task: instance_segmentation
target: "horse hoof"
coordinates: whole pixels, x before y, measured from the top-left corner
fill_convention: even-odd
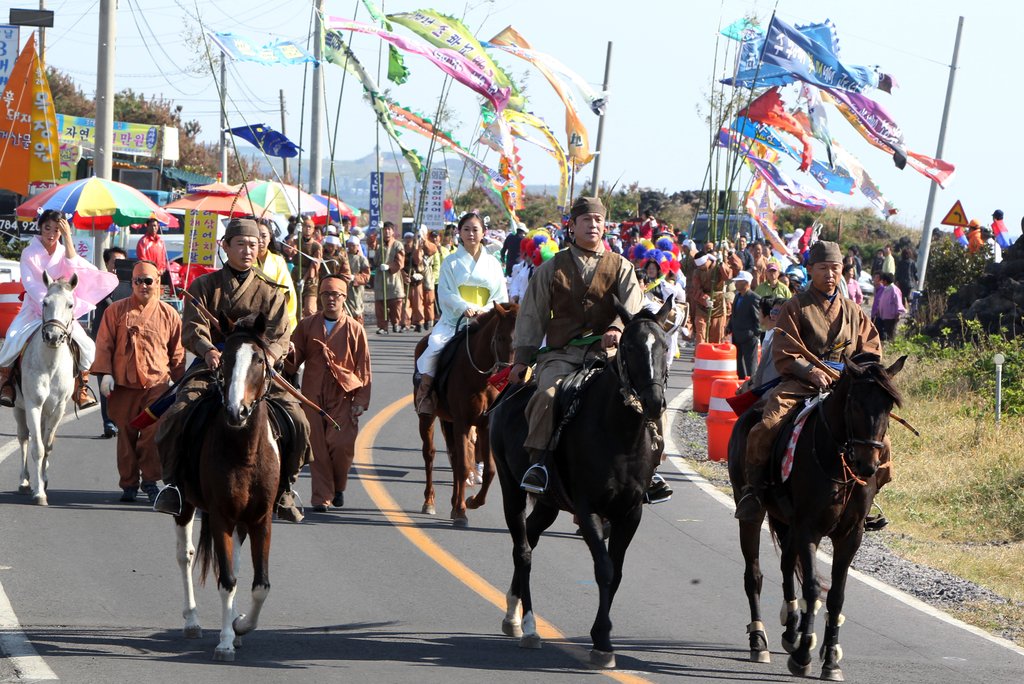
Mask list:
[[[23,495],[27,494],[31,494],[32,490],[30,485],[21,485],[18,489],[18,493]]]
[[[523,636],[521,622],[504,619],[502,622],[502,633],[507,636],[519,638]]]
[[[214,661],[225,662],[231,662],[235,660],[235,652],[233,647],[223,648],[219,647],[215,649],[214,656]]]
[[[592,667],[603,669],[614,669],[616,665],[614,652],[608,652],[592,649],[589,655],[589,662]]]
[[[436,515],[436,509],[434,505],[425,503],[421,509],[421,513],[431,515]]]
[[[475,496],[471,496],[466,499],[466,505],[468,509],[474,510],[479,508],[483,503],[478,503]]]
[[[197,639],[202,638],[202,630],[201,626],[197,625],[186,625],[183,630],[184,638],[189,639]]]
[[[782,647],[787,654],[791,654],[796,650],[797,646],[796,641],[792,641],[788,640],[784,634],[781,639],[781,643]]]
[[[232,628],[236,633],[236,641],[235,645],[237,648],[240,644],[240,637],[252,631],[253,627],[251,622],[248,627],[241,624],[247,615],[243,613],[236,617],[232,622]]]
[[[791,655],[787,660],[787,665],[789,672],[795,676],[809,677],[811,673],[811,663],[809,662],[803,666]]]
[[[839,667],[823,667],[823,669],[820,678],[823,680],[841,682],[845,681],[842,671]]]
[[[47,497],[43,495],[38,496],[34,497],[33,501],[35,505],[42,506],[48,506],[48,502]]]
[[[452,523],[453,527],[462,528],[468,527],[469,523],[468,519],[465,515],[453,518]]]
[[[770,652],[766,650],[762,651],[754,650],[750,650],[750,662],[764,663],[766,664],[771,662],[770,656]]]
[[[237,634],[233,641],[233,646],[236,650],[237,649],[242,647],[242,636],[237,636]]]
[[[530,634],[521,636],[519,643],[519,648],[526,649],[540,649],[542,645],[542,641],[538,634]]]

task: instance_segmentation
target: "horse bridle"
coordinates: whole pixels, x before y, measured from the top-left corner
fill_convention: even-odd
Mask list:
[[[623,398],[625,405],[638,413],[643,413],[643,408],[639,397],[639,393],[651,387],[661,387],[663,392],[667,381],[667,368],[665,377],[661,380],[653,379],[645,385],[639,388],[634,387],[630,379],[628,368],[624,360],[624,356],[620,351],[615,354],[614,363],[619,380],[619,391]],[[639,322],[648,322],[660,328],[656,321],[645,321]]]
[[[828,422],[825,410],[819,410],[820,419],[826,429],[829,436],[837,448],[843,470],[844,480],[832,478],[833,482],[846,488],[852,484],[866,485],[866,481],[853,472],[847,461],[846,456],[855,446],[868,446],[880,450],[885,448],[883,441],[854,437],[850,436],[850,402],[846,401],[843,410],[845,426],[845,441],[841,442],[835,438],[835,434]],[[874,379],[851,379],[848,381],[852,384],[878,384]],[[852,487],[844,500],[844,510],[852,493]],[[817,457],[815,452],[815,461]]]
[[[71,327],[73,323],[73,318],[66,323],[56,318],[51,318],[43,321],[41,329],[45,329],[48,326],[57,328],[59,332],[56,342],[45,341],[47,345],[55,349],[68,341],[71,336]]]
[[[490,342],[490,349],[495,361],[490,369],[483,370],[478,367],[473,359],[469,341],[471,331],[471,327],[467,326],[465,338],[466,355],[473,370],[482,375],[491,375],[497,371],[512,365],[510,362],[504,362],[500,360],[497,348],[497,336],[493,335]],[[456,330],[460,324],[466,318],[465,314],[461,314],[456,324]]]
[[[273,376],[269,361],[269,355],[264,345],[259,339],[246,335],[246,341],[250,341],[254,342],[261,352],[263,357],[264,371],[264,381],[263,388],[248,408],[250,412],[266,397],[269,391]],[[214,380],[221,398],[222,405],[226,405],[227,400],[223,369],[224,365],[222,362],[214,372]]]

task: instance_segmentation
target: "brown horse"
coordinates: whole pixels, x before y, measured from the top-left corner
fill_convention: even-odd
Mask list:
[[[467,509],[476,509],[483,505],[495,472],[489,446],[489,427],[485,413],[499,392],[488,381],[492,373],[510,366],[514,350],[513,336],[518,309],[518,304],[501,305],[496,303],[493,309],[482,314],[448,342],[439,356],[434,387],[437,394],[435,415],[418,415],[426,480],[422,512],[435,515],[433,476],[435,452],[433,434],[435,417],[440,420],[453,474],[453,488],[451,518],[455,526],[468,526]],[[466,498],[467,477],[474,471],[476,461],[484,464],[483,480],[476,495]],[[414,358],[419,359],[428,344],[426,335],[416,346]],[[476,427],[476,443],[471,442],[470,431]],[[414,392],[419,380],[418,375],[414,375]]]
[[[202,632],[198,620],[191,572],[195,559],[200,562],[200,579],[205,580],[212,552],[222,607],[221,637],[214,654],[215,660],[232,661],[242,636],[256,628],[261,607],[270,590],[268,566],[273,506],[279,480],[279,460],[277,446],[271,434],[270,412],[264,398],[273,374],[268,362],[264,315],[260,313],[240,320],[227,335],[216,377],[216,387],[201,399],[189,423],[194,424],[199,457],[179,479],[185,503],[181,514],[176,516],[177,554],[185,591],[185,638],[199,638]],[[254,572],[250,613],[239,614],[235,606],[237,553],[248,535]],[[192,542],[192,524],[196,508],[203,510],[197,560]],[[222,330],[229,331],[227,321],[222,321]]]
[[[890,379],[904,367],[905,355],[886,369],[877,362],[877,356],[861,355],[849,361],[827,397],[810,413],[798,437],[790,476],[782,483],[777,475],[778,461],[773,459],[771,483],[765,496],[770,529],[780,545],[784,595],[782,647],[790,654],[787,665],[793,675],[809,676],[816,638],[814,624],[823,586],[816,572],[815,554],[822,537],[829,536],[834,547],[831,584],[827,592],[827,615],[820,655],[823,662],[821,679],[843,681],[839,636],[848,570],[862,541],[865,519],[876,492],[876,477],[891,411],[902,399]],[[745,562],[744,584],[752,617],[747,629],[752,662],[771,662],[760,607],[762,576],[759,565],[760,522],[740,522],[740,543]],[[761,416],[756,407],[745,412],[735,424],[729,444],[729,470],[737,502],[744,481],[743,466],[747,435]],[[802,581],[802,599],[798,602],[795,579],[798,574]],[[790,441],[789,427],[780,434],[779,444]]]

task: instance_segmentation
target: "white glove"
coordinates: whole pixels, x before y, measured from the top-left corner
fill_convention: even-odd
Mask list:
[[[112,375],[103,375],[100,384],[100,392],[103,397],[108,397],[110,393],[114,390],[115,383]]]
[[[412,275],[412,280],[416,282],[422,281],[423,279],[423,275],[418,273],[416,273]]]
[[[390,270],[390,266],[387,264],[383,264],[379,267],[382,271],[386,272]]]

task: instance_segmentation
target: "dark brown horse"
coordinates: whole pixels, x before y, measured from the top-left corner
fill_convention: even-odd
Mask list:
[[[510,365],[514,350],[512,341],[519,304],[495,304],[493,309],[482,314],[448,342],[439,356],[434,385],[437,394],[435,416],[418,415],[426,480],[422,513],[435,514],[433,471],[435,452],[433,434],[435,417],[440,420],[453,474],[453,486],[451,518],[455,526],[468,526],[467,509],[476,509],[483,505],[495,472],[494,464],[490,454],[488,422],[485,413],[499,392],[488,381],[493,373]],[[483,480],[476,495],[466,498],[467,477],[474,472],[476,462],[484,463]],[[418,359],[428,345],[426,336],[417,345],[413,358]],[[476,442],[472,443],[471,430],[476,427]],[[414,377],[414,392],[419,378]]]
[[[672,305],[671,297],[657,314],[645,309],[633,316],[617,306],[624,325],[617,353],[578,396],[578,413],[564,425],[561,438],[548,462],[549,470],[560,479],[565,496],[558,496],[555,485],[545,494],[534,498],[533,510],[527,515],[528,495],[519,486],[531,460],[523,445],[528,431],[524,410],[537,385],[533,384],[509,388],[490,413],[494,452],[503,498],[505,520],[512,538],[514,571],[506,600],[507,611],[501,627],[504,635],[520,637],[521,648],[541,648],[531,594],[532,553],[542,533],[554,522],[560,510],[573,510],[579,519],[580,530],[593,559],[595,578],[599,591],[599,607],[590,632],[592,640],[591,663],[599,667],[615,667],[610,615],[613,600],[622,579],[624,557],[641,520],[645,494],[663,449],[654,427],[664,412],[667,375],[667,335],[662,327]],[[602,519],[610,524],[607,548],[602,538]]]
[[[834,548],[830,588],[827,592],[827,616],[820,654],[823,664],[821,679],[843,681],[839,636],[848,570],[862,541],[865,519],[876,492],[876,477],[892,407],[902,400],[891,379],[902,367],[907,357],[902,357],[886,370],[873,355],[862,355],[849,361],[827,397],[810,413],[798,437],[792,468],[788,479],[781,483],[775,458],[766,498],[769,527],[780,545],[784,595],[782,647],[790,654],[787,664],[791,674],[809,676],[816,639],[814,622],[823,588],[816,571],[815,555],[822,537],[829,536]],[[741,546],[745,562],[744,585],[752,616],[748,628],[751,661],[771,662],[760,607],[761,573],[759,565],[760,522],[739,522]],[[760,418],[760,411],[755,407],[742,414],[734,427],[729,446],[729,471],[737,501],[744,481],[743,466],[747,435]],[[802,598],[798,602],[795,579],[798,574],[802,580]],[[779,443],[789,442],[789,428],[780,435]]]
[[[176,516],[177,554],[185,591],[185,637],[201,637],[191,573],[196,558],[191,535],[195,509],[203,510],[198,557],[201,579],[205,579],[212,553],[222,606],[220,640],[214,653],[215,660],[232,661],[242,636],[256,628],[261,608],[270,590],[268,566],[273,506],[279,480],[279,461],[276,443],[271,434],[268,405],[263,399],[271,381],[272,369],[268,366],[267,345],[263,335],[267,324],[262,313],[240,320],[227,335],[214,390],[198,402],[201,413],[205,405],[208,421],[195,413],[189,422],[198,421],[196,447],[199,453],[192,470],[179,479],[185,503],[180,516]],[[240,553],[245,537],[249,538],[254,572],[251,608],[247,615],[236,612],[235,553]],[[221,329],[229,331],[225,320]]]

